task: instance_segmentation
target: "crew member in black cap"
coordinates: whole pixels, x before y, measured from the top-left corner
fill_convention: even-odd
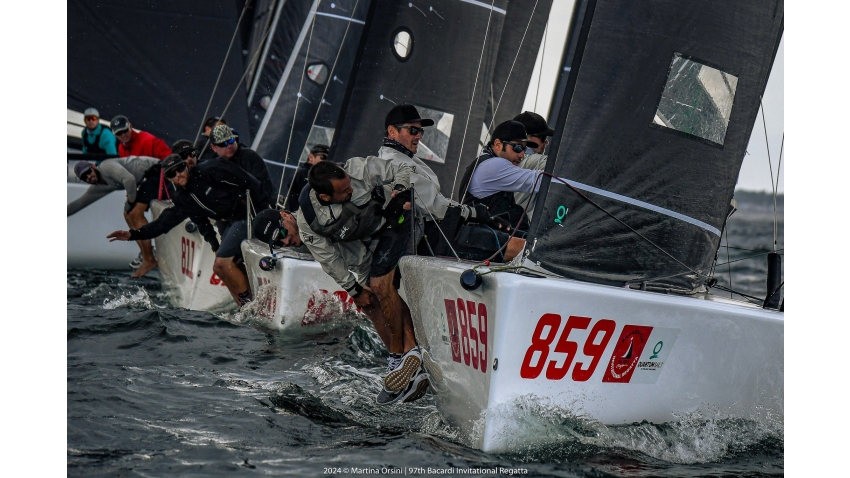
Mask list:
[[[528,140],[537,143],[538,147],[534,149],[529,147],[526,148],[525,156],[518,166],[521,168],[536,171],[542,171],[545,167],[548,157],[545,153],[545,149],[549,142],[548,138],[554,135],[554,130],[549,127],[545,119],[537,113],[526,111],[516,116],[514,120],[523,124],[526,130]],[[531,194],[524,192],[515,192],[514,197],[517,204],[524,208],[530,222],[535,204],[536,195]]]
[[[260,199],[264,196],[258,180],[233,163],[220,158],[208,159],[190,170],[185,159],[173,153],[163,163],[162,167],[165,176],[176,188],[173,198],[174,206],[156,220],[140,228],[127,231],[116,231],[106,236],[112,240],[128,240],[151,239],[167,232],[188,217],[198,226],[198,230],[216,253],[213,270],[224,282],[237,304],[242,306],[252,298],[246,273],[242,262],[241,241],[247,237],[246,208],[246,191],[250,191],[250,198],[257,209],[266,209],[269,205]],[[220,245],[209,219],[214,219],[222,239]]]
[[[328,146],[324,144],[315,144],[311,149],[306,161],[299,164],[292,182],[290,186],[286,206],[287,210],[294,212],[298,210],[299,206],[299,197],[302,190],[308,183],[308,173],[311,167],[316,164],[327,159],[330,151]]]
[[[199,160],[199,149],[194,146],[191,141],[183,139],[174,142],[171,148],[174,154],[178,154],[182,159],[186,160],[187,166],[191,168],[197,165]]]
[[[492,216],[503,218],[520,231],[527,231],[528,221],[522,207],[516,204],[513,192],[536,192],[539,187],[538,172],[519,168],[518,165],[525,155],[526,147],[539,148],[538,143],[529,140],[524,126],[520,122],[509,120],[500,124],[494,129],[491,139],[478,158],[467,167],[460,184],[459,195],[463,203],[468,205],[485,204]],[[515,256],[524,245],[524,241],[515,241],[513,237],[505,249],[505,255]],[[470,237],[468,241],[470,246],[477,244],[478,240]],[[507,234],[497,240],[502,246],[507,239]]]

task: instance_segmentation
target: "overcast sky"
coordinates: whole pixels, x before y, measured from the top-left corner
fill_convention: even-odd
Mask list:
[[[767,128],[770,158],[773,174],[773,182],[777,177],[777,167],[780,167],[778,178],[778,191],[783,192],[784,164],[778,165],[784,130],[784,38],[780,44],[763,100],[764,108],[764,125],[760,112],[751,137],[736,188],[751,191],[771,191],[771,169],[768,159],[768,150],[765,140],[765,123]],[[548,111],[562,55],[566,33],[575,0],[553,0],[552,8],[545,41],[541,46],[523,109],[536,112],[548,118]],[[544,68],[541,75],[540,67],[545,48]],[[786,160],[783,153],[782,164]]]

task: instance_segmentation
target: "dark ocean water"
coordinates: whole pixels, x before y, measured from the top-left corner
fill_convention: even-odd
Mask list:
[[[555,416],[550,421],[567,439],[559,445],[508,454],[488,454],[463,446],[442,420],[430,395],[414,404],[380,408],[373,405],[386,364],[386,352],[370,325],[359,321],[292,337],[271,336],[240,324],[237,314],[214,314],[170,308],[157,279],[130,280],[128,271],[69,270],[67,274],[67,470],[69,476],[248,476],[271,475],[316,476],[354,476],[353,467],[413,476],[409,468],[426,468],[419,476],[439,476],[426,469],[522,469],[530,476],[594,477],[605,476],[750,476],[780,476],[784,474],[784,435],[781,429],[734,421],[707,421],[692,417],[661,426],[646,423],[615,427],[588,426]],[[764,296],[766,265],[765,253],[772,249],[774,227],[772,201],[756,196],[747,200],[729,222],[729,265],[717,266],[718,283],[731,288],[752,296]],[[778,248],[782,249],[782,214],[779,210]],[[718,263],[726,262],[726,248],[722,248]],[[510,476],[485,473],[470,476]]]

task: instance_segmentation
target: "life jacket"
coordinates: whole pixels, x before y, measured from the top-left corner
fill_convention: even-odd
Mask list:
[[[463,198],[463,204],[470,206],[480,203],[486,205],[491,216],[499,216],[509,221],[513,228],[519,223],[518,229],[523,230],[527,230],[529,226],[527,217],[523,207],[517,204],[513,192],[501,191],[482,198],[478,198],[467,192],[471,178],[476,167],[476,162],[480,166],[483,162],[496,157],[486,152],[476,161],[474,161],[467,167],[460,183],[459,195]]]
[[[83,128],[81,136],[86,148],[86,153],[101,154],[105,154],[108,152],[100,147],[99,144],[100,139],[105,129],[109,129],[111,132],[111,129],[103,125],[99,125],[101,129],[98,132],[95,136],[93,143],[90,142],[86,139],[90,136],[87,132],[87,128]]]
[[[306,221],[314,233],[327,238],[333,242],[349,242],[366,239],[378,231],[384,218],[382,214],[382,201],[374,197],[362,206],[357,206],[350,201],[342,205],[342,213],[328,225],[320,225],[310,197],[311,188],[309,183],[302,189],[299,199],[299,206]]]

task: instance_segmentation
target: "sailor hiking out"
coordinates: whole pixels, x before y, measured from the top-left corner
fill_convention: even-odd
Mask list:
[[[141,228],[128,231],[116,231],[106,236],[112,240],[127,240],[152,239],[167,232],[188,217],[196,224],[200,233],[211,246],[216,255],[213,271],[222,279],[236,302],[241,306],[248,302],[251,298],[247,275],[241,265],[242,255],[240,244],[247,235],[246,212],[247,191],[253,204],[258,207],[267,207],[269,199],[263,192],[260,182],[235,164],[220,158],[205,160],[189,170],[185,159],[175,153],[167,158],[162,166],[166,176],[177,188],[173,198],[174,208],[167,210],[156,220]],[[220,244],[210,220],[214,220],[222,239]]]
[[[398,260],[413,251],[410,206],[410,188],[411,167],[405,163],[371,156],[349,159],[344,168],[333,162],[323,161],[311,167],[308,177],[309,184],[304,187],[299,198],[300,207],[296,214],[297,231],[286,230],[284,222],[280,222],[275,214],[260,213],[252,225],[259,239],[273,244],[289,234],[297,234],[324,271],[342,287],[371,321],[390,354],[387,374],[384,379],[384,386],[376,400],[380,406],[398,401],[409,402],[423,397],[428,387],[427,376],[421,366],[422,357],[416,343],[409,309],[398,294]]]

